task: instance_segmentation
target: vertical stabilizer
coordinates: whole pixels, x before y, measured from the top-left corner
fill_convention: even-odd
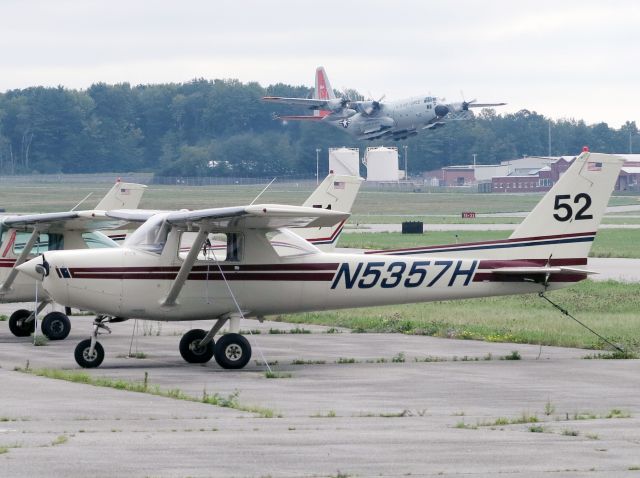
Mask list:
[[[304,203],[303,206],[310,207],[314,207],[344,212],[350,212],[354,203],[361,184],[363,179],[359,177],[353,176],[329,174]],[[297,229],[295,233],[304,238],[324,251],[333,251],[344,226],[344,221],[332,227],[309,228]]]
[[[335,95],[328,78],[325,70],[323,66],[321,66],[316,69],[315,87],[314,94],[314,98],[319,99],[334,99]]]
[[[542,235],[544,245],[540,244],[534,249],[537,256],[558,258],[569,257],[587,257],[590,248],[605,211],[623,163],[624,159],[618,156],[584,151],[574,162],[511,235],[510,240],[529,238],[538,242]]]
[[[117,209],[137,209],[143,194],[147,186],[134,183],[128,183],[117,181],[111,189],[103,198],[95,208],[97,210],[107,211]]]
[[[323,99],[327,100],[334,99],[335,95],[325,71],[324,67],[321,66],[316,69],[315,81],[314,98],[317,99]],[[325,110],[314,110],[314,116],[324,117],[330,114],[332,112]]]

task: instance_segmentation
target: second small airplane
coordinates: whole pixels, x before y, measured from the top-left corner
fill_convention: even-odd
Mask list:
[[[322,121],[344,130],[359,140],[393,139],[398,140],[417,135],[422,130],[432,130],[445,125],[449,121],[472,119],[471,108],[478,108],[502,106],[507,103],[477,103],[476,100],[447,103],[443,100],[430,95],[412,97],[391,102],[383,103],[383,98],[376,100],[355,101],[346,97],[336,98],[323,66],[316,69],[314,98],[291,98],[271,96],[266,96],[261,99],[266,102],[306,107],[315,111],[313,115],[290,115],[286,116],[274,115],[274,119],[289,120]]]

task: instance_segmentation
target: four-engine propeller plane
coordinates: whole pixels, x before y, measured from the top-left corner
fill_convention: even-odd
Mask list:
[[[134,318],[166,321],[217,320],[210,330],[193,329],[180,340],[180,354],[189,363],[204,363],[214,357],[221,367],[236,369],[244,367],[251,357],[251,345],[239,332],[239,318],[309,311],[540,292],[565,287],[586,278],[591,272],[583,268],[624,159],[617,156],[583,152],[519,227],[517,236],[503,241],[463,244],[441,249],[426,258],[422,250],[393,252],[378,255],[325,253],[285,228],[296,227],[329,227],[345,220],[348,214],[328,209],[274,205],[256,205],[163,213],[152,216],[117,249],[49,252],[18,267],[20,271],[38,279],[51,297],[61,304],[98,312],[91,338],[80,342],[74,351],[77,363],[84,367],[97,367],[103,362],[104,350],[96,338],[101,329],[107,329],[107,323]],[[210,255],[201,252],[209,233],[225,235],[225,252]],[[179,248],[183,234],[197,234],[186,254]],[[114,219],[131,220],[131,212],[112,211],[107,214]],[[282,248],[272,242],[273,235],[283,237],[295,247]],[[214,336],[229,321],[229,332],[214,342]]]
[[[350,99],[346,97],[336,98],[323,67],[318,67],[316,71],[316,80],[314,98],[292,98],[269,96],[261,98],[266,102],[304,107],[314,110],[314,115],[300,115],[274,116],[275,119],[288,120],[322,121],[344,130],[359,140],[393,139],[398,140],[417,135],[422,130],[432,130],[443,126],[449,121],[470,119],[473,115],[469,109],[502,106],[507,103],[478,103],[474,100],[448,103],[431,95],[419,96],[383,103],[383,99],[359,101]]]
[[[17,267],[28,259],[50,250],[69,249],[85,249],[111,247],[118,247],[117,243],[98,231],[123,227],[125,222],[106,217],[105,210],[125,208],[137,208],[146,186],[138,184],[117,181],[98,204],[95,210],[89,210],[36,214],[8,215],[0,217],[0,277],[2,281],[0,285],[0,302],[5,303],[35,301],[35,291],[32,279],[19,273]],[[42,332],[51,340],[63,340],[70,332],[70,322],[66,314],[58,311],[53,311],[45,315],[41,324]],[[27,336],[33,332],[35,323],[33,310],[19,309],[12,313],[9,319],[9,329],[16,337]],[[51,303],[51,299],[43,293],[39,298],[38,313]]]

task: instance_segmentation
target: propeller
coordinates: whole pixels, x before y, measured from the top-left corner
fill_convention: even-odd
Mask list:
[[[476,102],[477,102],[477,99],[470,100],[469,102],[468,102],[463,99],[462,106],[462,110],[464,111],[468,111],[470,106],[471,105]]]
[[[386,94],[381,96],[378,100],[371,100],[367,102],[363,102],[362,105],[362,110],[364,114],[368,116],[381,109],[381,103],[386,96]]]

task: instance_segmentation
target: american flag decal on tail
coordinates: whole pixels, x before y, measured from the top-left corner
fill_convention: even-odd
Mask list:
[[[129,195],[131,190],[126,188],[121,188],[120,190],[120,194],[123,195]]]
[[[602,162],[588,162],[587,165],[587,170],[590,171],[601,171],[602,169]]]
[[[334,181],[334,188],[337,189],[345,189],[345,182],[338,181]]]

